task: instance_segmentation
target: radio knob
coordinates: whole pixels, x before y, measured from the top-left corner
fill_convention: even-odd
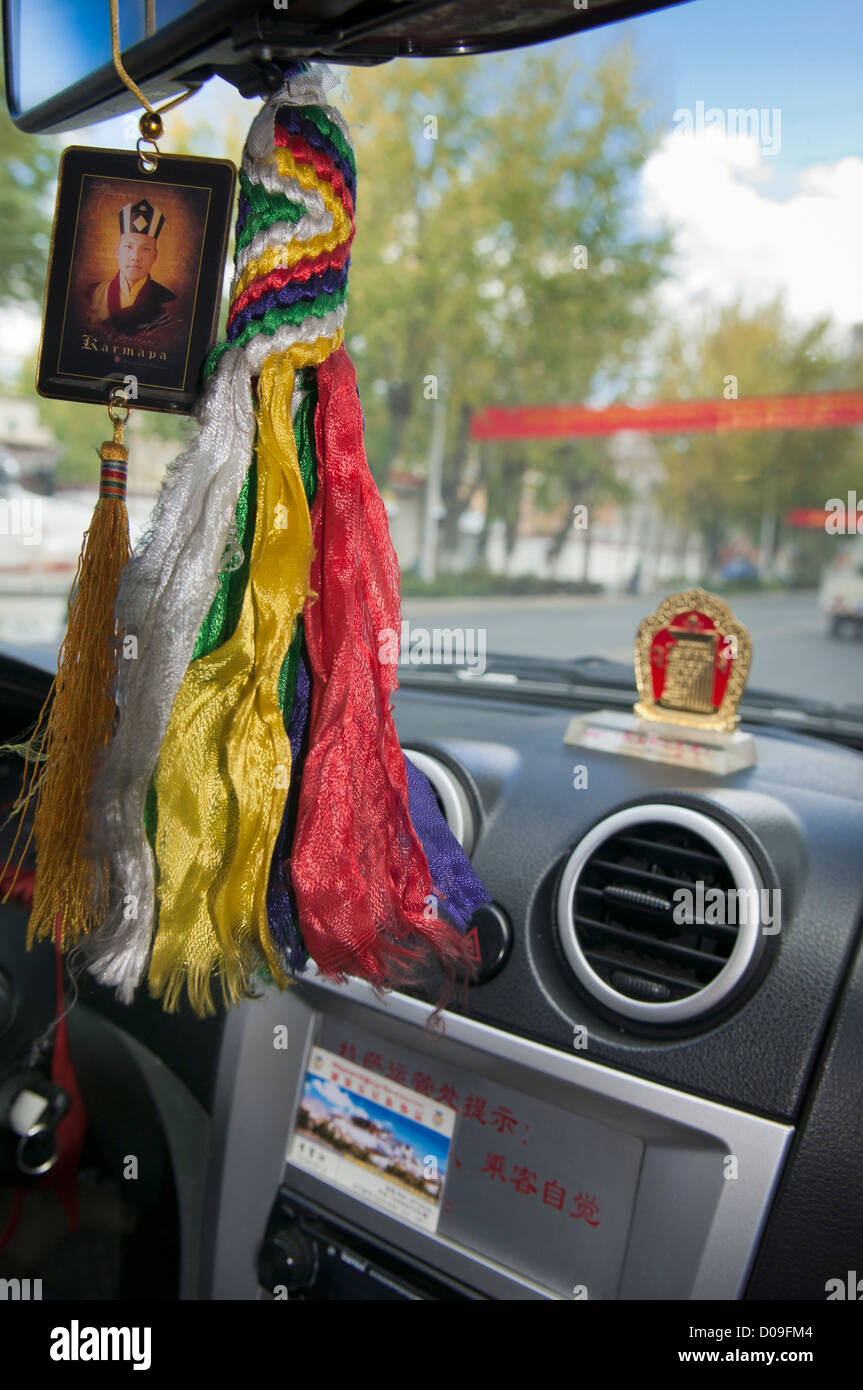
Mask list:
[[[314,1242],[297,1227],[287,1227],[278,1231],[263,1244],[259,1257],[258,1268],[260,1284],[272,1292],[279,1286],[284,1286],[289,1296],[308,1290],[314,1282],[317,1272],[317,1251]]]

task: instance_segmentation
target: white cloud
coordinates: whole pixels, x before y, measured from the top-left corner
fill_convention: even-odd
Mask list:
[[[335,1112],[355,1117],[369,1119],[368,1112],[355,1102],[351,1096],[335,1083],[318,1079],[313,1084],[314,1088]]]
[[[860,227],[863,222],[863,159],[847,157],[831,165],[812,165],[800,173],[794,193],[783,201],[767,195],[774,167],[753,139],[712,131],[699,138],[670,134],[643,168],[643,187],[646,213],[666,219],[675,230],[676,262],[673,283],[662,291],[664,309],[679,316],[701,295],[718,304],[740,298],[748,309],[784,290],[789,313],[805,322],[827,313],[843,328],[863,321],[863,277],[860,273]]]
[[[313,1087],[330,1105],[334,1109],[340,1111],[348,1111],[353,1107],[348,1095],[336,1084],[328,1081],[316,1080]]]

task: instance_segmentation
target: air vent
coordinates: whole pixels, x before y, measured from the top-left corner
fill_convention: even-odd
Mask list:
[[[679,1023],[693,1020],[718,1006],[740,982],[752,962],[760,937],[762,880],[751,857],[734,836],[707,815],[688,808],[657,804],[635,807],[612,815],[594,828],[571,855],[560,883],[557,906],[561,941],[566,958],[583,986],[605,1006],[624,1017],[650,1023]]]
[[[476,844],[476,819],[467,791],[458,778],[445,763],[427,753],[404,746],[403,751],[417,769],[423,773],[429,782],[448,827],[466,854],[470,856]]]

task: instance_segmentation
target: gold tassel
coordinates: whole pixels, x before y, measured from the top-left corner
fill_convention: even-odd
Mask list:
[[[58,669],[30,742],[24,747],[25,766],[22,790],[12,814],[23,813],[35,796],[34,823],[3,902],[9,897],[34,834],[36,845],[36,870],[27,938],[28,949],[36,939],[54,938],[64,952],[101,924],[107,907],[108,859],[97,863],[86,855],[87,796],[94,771],[105,754],[114,730],[115,710],[114,695],[122,637],[116,626],[114,611],[119,576],[131,554],[126,496],[127,450],[123,444],[123,421],[115,416],[112,407],[124,403],[115,394],[108,408],[115,436],[100,447],[100,489],[91,524],[84,536],[68,611],[67,631],[58,653]],[[3,872],[11,861],[21,830],[20,823]],[[38,763],[44,763],[43,773],[33,785]],[[22,751],[20,745],[5,745],[1,751]]]

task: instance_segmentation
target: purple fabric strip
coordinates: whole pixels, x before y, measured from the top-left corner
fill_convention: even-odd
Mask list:
[[[409,757],[405,757],[409,795],[409,808],[411,820],[420,839],[427,858],[435,894],[444,915],[463,932],[467,930],[472,916],[479,907],[492,900],[490,895],[446,823],[431,786],[422,772],[414,766]]]
[[[241,233],[246,219],[250,210],[250,201],[244,194],[240,193],[238,199],[237,215],[235,225],[235,240],[239,239]]]
[[[348,269],[347,263],[343,268],[331,268],[320,275],[310,276],[306,281],[289,284],[276,291],[269,291],[248,305],[233,320],[227,333],[228,340],[232,342],[247,324],[262,317],[270,309],[276,307],[287,307],[304,299],[314,300],[322,293],[333,293],[341,289],[347,283]]]
[[[272,858],[267,896],[269,926],[274,943],[287,955],[291,971],[303,971],[307,958],[307,953],[293,919],[289,890],[283,866],[292,799],[289,793]],[[296,685],[288,732],[291,751],[291,789],[298,787],[301,775],[300,756],[309,714],[311,685],[303,647],[301,647]]]

